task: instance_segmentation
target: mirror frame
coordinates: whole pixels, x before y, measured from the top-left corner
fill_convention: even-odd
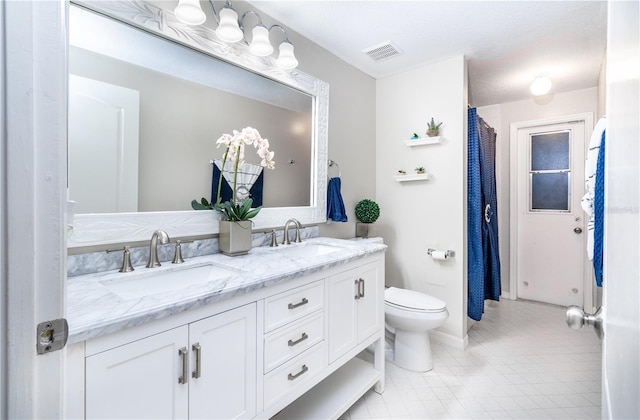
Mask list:
[[[249,53],[248,45],[242,42],[231,45],[224,43],[217,38],[213,29],[205,26],[189,26],[178,21],[173,12],[141,0],[113,1],[95,1],[71,0],[72,4],[88,9],[124,23],[177,43],[231,63],[244,70],[253,72],[311,95],[314,99],[311,166],[310,207],[285,207],[263,208],[254,219],[254,230],[282,227],[288,218],[296,218],[303,224],[316,224],[326,222],[326,207],[328,136],[329,84],[298,70],[286,71],[279,69],[273,57],[256,57]],[[155,230],[163,229],[173,238],[213,235],[218,233],[219,214],[214,211],[173,211],[163,212],[80,214],[75,216],[73,234],[67,240],[68,249],[138,241],[147,241]]]

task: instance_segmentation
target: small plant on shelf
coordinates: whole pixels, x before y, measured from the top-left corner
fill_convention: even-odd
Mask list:
[[[398,170],[397,174],[400,175],[406,175],[406,171],[402,170]]]
[[[433,117],[432,117],[430,122],[428,122],[427,127],[428,127],[427,134],[430,137],[438,136],[439,134],[439,130],[441,126],[443,123],[441,122],[436,124]]]
[[[418,134],[414,132],[411,138],[411,140],[415,140],[419,139],[419,138]]]
[[[416,174],[424,174],[425,172],[425,168],[420,166],[415,168]]]

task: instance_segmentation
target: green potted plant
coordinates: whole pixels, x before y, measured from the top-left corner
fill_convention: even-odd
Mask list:
[[[398,170],[397,174],[401,176],[402,175],[406,175],[406,171],[405,171],[401,169],[402,170]]]
[[[232,199],[222,203],[221,194],[223,176],[221,174],[218,185],[216,203],[210,203],[203,197],[200,202],[192,200],[191,205],[194,210],[203,210],[212,209],[217,211],[222,215],[219,224],[219,248],[223,254],[233,256],[247,254],[251,248],[252,219],[260,212],[261,207],[252,208],[252,199],[248,198],[242,201],[236,199],[238,170],[244,162],[244,150],[246,145],[253,145],[257,150],[258,156],[262,159],[261,166],[273,170],[276,164],[273,160],[274,152],[270,151],[268,139],[263,139],[257,130],[251,127],[246,127],[240,132],[234,130],[233,135],[223,134],[217,141],[218,148],[222,145],[226,146],[222,161],[223,170],[228,159],[232,164],[233,170]]]
[[[358,221],[356,224],[356,237],[361,237],[365,238],[377,236],[377,226],[374,225],[375,221],[380,217],[380,210],[379,206],[375,201],[368,199],[363,199],[356,204],[355,209],[355,216]]]
[[[425,168],[421,166],[420,167],[416,167],[415,170],[416,174],[424,174],[425,172]]]
[[[439,130],[440,128],[443,123],[441,122],[437,124],[435,122],[433,117],[432,117],[430,122],[428,122],[428,129],[426,134],[430,137],[434,137],[439,135]]]
[[[418,134],[414,132],[412,136],[411,135],[411,140],[415,140],[419,139],[419,138]]]

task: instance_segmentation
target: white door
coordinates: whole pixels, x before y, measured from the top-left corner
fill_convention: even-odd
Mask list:
[[[380,295],[382,291],[379,268],[378,263],[367,265],[359,269],[360,271],[358,280],[361,280],[359,299],[357,301],[357,321],[358,343],[379,331],[382,327],[383,309],[380,308]]]
[[[189,382],[189,417],[194,419],[217,418],[223,419],[252,418],[256,415],[256,380],[257,376],[256,357],[256,304],[251,304],[193,323],[189,325],[190,345],[189,350],[192,354]]]
[[[638,142],[640,135],[639,119],[640,111],[640,11],[639,2],[612,2],[608,3],[607,87],[607,109],[608,121],[606,143],[604,270],[603,279],[605,315],[605,332],[603,344],[603,418],[620,419],[640,419],[640,304],[640,248],[639,244],[640,226],[640,148]]]
[[[69,75],[69,163],[68,168],[69,198],[77,203],[75,210],[77,214],[96,213],[136,212],[138,208],[138,153],[139,131],[139,91],[74,75]]]
[[[354,270],[349,271],[336,275],[329,279],[328,293],[329,309],[328,317],[329,319],[328,324],[329,338],[328,342],[329,352],[329,363],[333,362],[352,348],[357,345],[358,339],[356,326],[357,320],[357,312],[358,278]]]
[[[186,383],[179,383],[178,379],[183,373],[182,357],[188,357],[188,353],[181,357],[179,350],[184,347],[183,353],[187,351],[186,346],[188,342],[188,327],[184,326],[145,338],[86,358],[85,382],[86,386],[86,419],[131,419],[188,418],[189,391],[188,378]]]
[[[519,128],[517,132],[517,200],[516,285],[517,297],[565,306],[573,305],[582,306],[585,293],[591,294],[591,289],[586,290],[584,267],[585,261],[585,237],[586,225],[580,201],[584,193],[585,119],[576,119],[548,124],[539,123]]]

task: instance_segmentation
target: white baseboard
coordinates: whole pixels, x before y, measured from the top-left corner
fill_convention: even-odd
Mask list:
[[[508,291],[502,291],[500,297],[500,298],[505,299],[511,300],[515,300],[516,299],[511,297],[511,293]]]
[[[435,330],[429,331],[429,336],[432,341],[458,349],[463,350],[468,346],[468,336],[469,335],[465,334],[464,338],[460,338]]]

